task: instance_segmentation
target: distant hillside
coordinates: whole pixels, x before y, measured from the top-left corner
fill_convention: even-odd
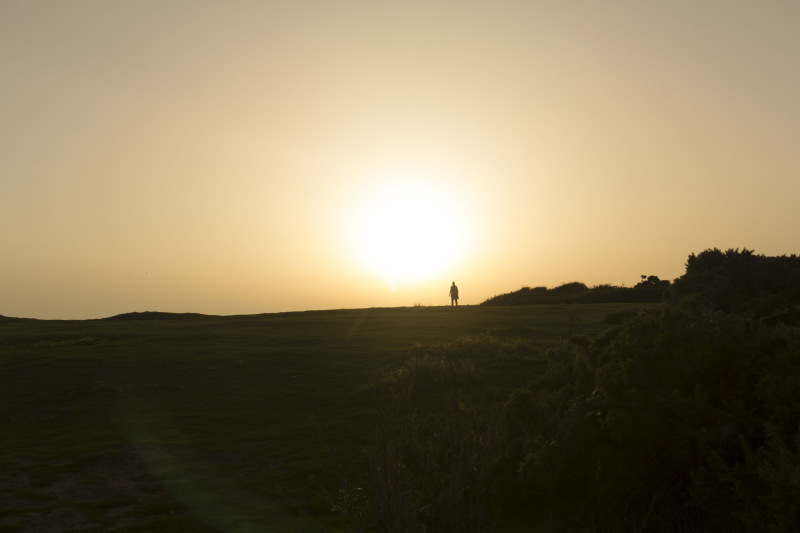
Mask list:
[[[570,282],[551,289],[542,286],[533,288],[525,287],[513,292],[492,297],[479,305],[498,305],[503,306],[512,305],[549,304],[580,303],[632,303],[661,302],[665,290],[670,286],[669,280],[660,280],[658,276],[642,276],[642,280],[633,287],[623,287],[606,284],[589,287],[580,282]]]
[[[128,321],[137,320],[193,320],[209,316],[197,313],[175,313],[163,312],[148,311],[144,312],[131,312],[108,317],[100,320],[107,320],[111,321],[122,320]]]

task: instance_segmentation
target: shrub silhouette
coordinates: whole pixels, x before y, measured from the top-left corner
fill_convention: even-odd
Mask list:
[[[481,305],[520,305],[543,304],[586,303],[635,303],[660,302],[665,291],[670,285],[669,281],[661,280],[656,276],[650,276],[633,287],[621,287],[608,284],[597,285],[591,288],[580,282],[571,282],[549,289],[547,287],[523,288],[513,292],[492,297],[481,303]]]
[[[725,312],[754,317],[763,317],[789,306],[800,304],[800,257],[792,256],[769,257],[754,254],[752,250],[730,250],[723,252],[717,249],[707,250],[696,256],[690,255],[686,264],[686,274],[677,280],[674,288],[676,297],[693,293],[700,294],[710,307]]]

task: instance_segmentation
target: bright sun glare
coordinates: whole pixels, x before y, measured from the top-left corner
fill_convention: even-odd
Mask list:
[[[366,199],[366,203],[358,213],[354,230],[356,252],[361,260],[376,274],[386,278],[393,289],[397,283],[427,280],[442,273],[456,263],[464,251],[466,231],[458,210],[448,193],[429,184],[407,182],[387,186]]]

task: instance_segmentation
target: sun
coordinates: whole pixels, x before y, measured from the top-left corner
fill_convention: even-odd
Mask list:
[[[465,223],[450,193],[431,184],[406,180],[386,185],[368,195],[357,212],[353,231],[355,250],[359,258],[374,274],[385,277],[393,288],[399,283],[427,280],[442,274],[455,265],[463,254],[466,242]]]

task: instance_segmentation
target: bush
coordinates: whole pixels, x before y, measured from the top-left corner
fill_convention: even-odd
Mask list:
[[[492,297],[481,303],[481,305],[521,305],[544,304],[585,303],[635,303],[660,302],[665,291],[670,285],[670,281],[660,281],[657,276],[651,276],[645,281],[641,282],[634,287],[622,287],[606,284],[598,285],[590,288],[580,282],[570,282],[551,289],[544,287],[529,288],[525,287],[517,291]]]
[[[672,295],[678,298],[691,294],[700,294],[710,307],[728,313],[762,317],[784,307],[800,304],[800,257],[792,256],[769,257],[754,254],[753,251],[745,249],[741,251],[730,249],[725,252],[715,249],[705,251],[698,255],[690,255],[686,264],[686,273],[674,283]]]
[[[546,517],[550,528],[595,531],[799,531],[800,451],[800,381],[795,370],[800,364],[800,330],[792,312],[770,313],[763,300],[782,291],[781,304],[793,311],[798,302],[790,291],[757,270],[748,272],[750,252],[709,253],[714,267],[687,270],[687,278],[677,281],[669,303],[626,320],[590,345],[584,353],[576,349],[568,358],[553,358],[552,368],[528,387],[513,394],[507,403],[504,417],[510,466],[515,464],[519,493],[506,501],[508,508],[529,508],[533,516]],[[780,265],[788,280],[794,276],[782,261],[763,260],[757,264]],[[706,286],[696,282],[697,275],[714,280]]]

